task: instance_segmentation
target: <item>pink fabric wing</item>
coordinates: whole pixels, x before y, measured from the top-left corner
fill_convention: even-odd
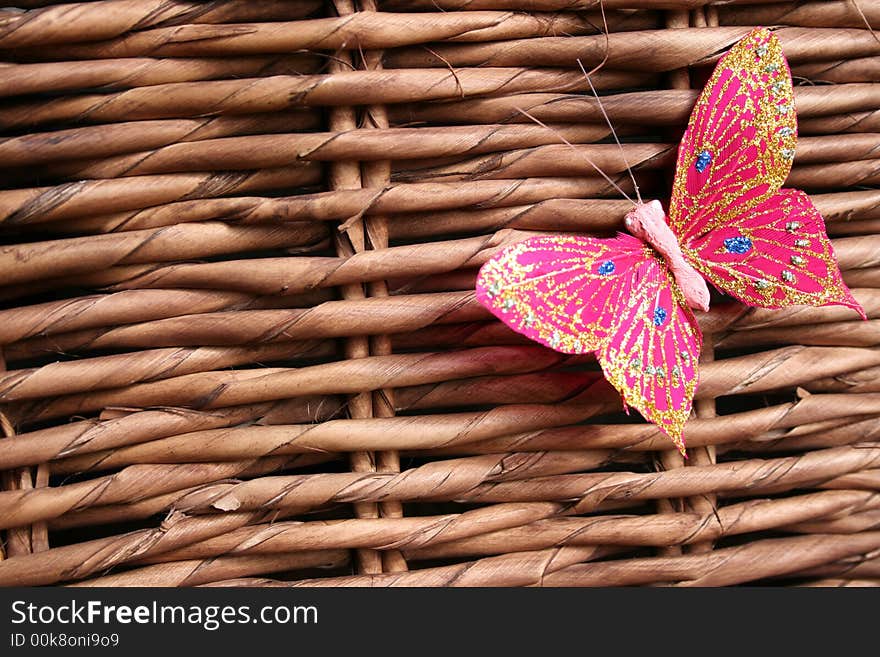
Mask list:
[[[753,31],[739,42],[721,59],[695,105],[679,148],[669,214],[670,225],[683,245],[716,227],[725,225],[775,193],[782,185],[789,173],[796,141],[796,118],[790,72],[777,39],[766,28]]]
[[[629,279],[633,277],[638,265],[646,259],[645,246],[641,241],[628,235],[621,235],[614,239],[600,239],[576,236],[544,236],[531,238],[508,247],[481,267],[476,286],[477,299],[511,328],[542,344],[564,353],[585,353],[596,350],[607,340]]]
[[[697,365],[702,340],[695,320],[662,259],[641,241],[626,234],[607,240],[574,236],[535,237],[506,248],[482,267],[476,285],[477,298],[508,326],[536,341],[563,353],[585,353],[594,350],[608,380],[620,391],[625,403],[638,409],[646,419],[657,424],[683,451],[682,428],[690,413],[698,376]]]
[[[835,304],[851,307],[866,318],[864,311],[843,282],[832,246],[825,231],[823,219],[804,192],[792,189],[784,189],[742,214],[730,225],[718,228],[696,239],[689,248],[693,256],[690,261],[694,267],[721,289],[750,305],[768,308],[779,308],[794,304],[817,306]]]
[[[638,409],[644,417],[661,428],[684,455],[685,446],[681,431],[690,415],[698,378],[698,361],[702,345],[702,336],[696,321],[664,263],[658,256],[652,255],[639,265],[638,275],[628,280],[620,310],[614,321],[612,338],[598,351],[598,359],[608,380],[621,392],[625,403]]]

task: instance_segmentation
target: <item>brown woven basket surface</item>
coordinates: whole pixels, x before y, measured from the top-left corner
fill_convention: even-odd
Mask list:
[[[0,405],[3,435],[0,445],[0,585],[361,586],[878,585],[880,578],[880,34],[880,3],[871,1],[539,0],[214,0],[103,0],[73,4],[21,1],[0,11]],[[621,412],[620,399],[587,356],[565,356],[529,342],[501,325],[473,298],[475,270],[504,245],[540,231],[606,235],[620,228],[629,204],[583,161],[588,156],[628,193],[634,188],[578,61],[589,68],[643,195],[667,200],[677,144],[699,90],[720,55],[757,24],[773,28],[793,68],[800,137],[788,186],[805,189],[824,216],[846,281],[870,317],[865,323],[841,307],[760,310],[724,299],[698,318],[705,337],[695,415],[686,426],[687,460],[650,424]]]

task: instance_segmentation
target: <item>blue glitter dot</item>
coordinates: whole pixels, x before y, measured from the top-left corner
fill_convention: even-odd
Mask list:
[[[614,272],[616,268],[614,262],[610,260],[608,260],[601,263],[598,267],[598,273],[603,276],[608,275]]]
[[[655,326],[660,326],[666,321],[667,317],[667,312],[663,307],[658,307],[654,309],[653,322]]]
[[[699,154],[695,162],[695,168],[698,173],[703,173],[712,161],[712,155],[708,151],[704,150],[699,153]]]
[[[727,251],[731,253],[742,254],[749,252],[752,248],[752,242],[748,237],[740,236],[724,239],[724,246]]]

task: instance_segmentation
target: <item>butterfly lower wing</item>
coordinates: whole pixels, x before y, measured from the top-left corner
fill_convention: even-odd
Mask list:
[[[823,219],[806,194],[800,190],[784,189],[739,216],[730,224],[716,229],[694,240],[684,251],[689,262],[718,288],[750,305],[768,308],[779,308],[794,304],[818,306],[836,304],[852,307],[864,317],[864,312],[843,281],[831,243],[826,233]]]
[[[702,336],[695,319],[664,263],[655,255],[640,264],[639,280],[624,290],[624,303],[613,327],[613,334],[598,352],[597,356],[607,379],[619,390],[626,404],[635,407],[647,419],[663,430],[684,454],[683,426],[690,415],[698,378],[698,361],[702,344]]]
[[[584,353],[598,349],[606,342],[615,316],[616,304],[639,262],[644,258],[644,245],[638,240],[626,234],[613,239],[600,239],[576,236],[543,236],[531,238],[508,247],[488,261],[481,269],[476,284],[476,298],[511,328],[542,344],[565,353]]]
[[[790,71],[778,41],[768,30],[761,28],[753,31],[739,42],[720,60],[694,108],[679,148],[669,214],[670,225],[683,245],[717,227],[722,226],[778,191],[789,173],[796,143],[796,120]]]

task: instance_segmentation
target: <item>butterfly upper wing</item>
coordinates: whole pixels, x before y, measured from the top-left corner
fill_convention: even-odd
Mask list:
[[[695,105],[679,148],[669,212],[670,225],[683,244],[719,226],[725,225],[776,192],[789,174],[796,141],[796,118],[790,72],[777,39],[767,29],[756,29],[736,44],[719,62]]]
[[[607,379],[620,391],[625,403],[638,409],[645,418],[661,427],[682,450],[681,429],[690,413],[696,383],[701,337],[695,320],[661,257],[629,234],[608,240],[574,236],[535,237],[506,248],[481,268],[476,287],[477,299],[511,328],[544,345],[565,353],[585,353],[594,350]]]
[[[477,299],[511,328],[542,344],[565,353],[584,353],[598,349],[608,339],[617,303],[623,299],[622,292],[644,255],[644,244],[629,235],[621,235],[614,239],[600,239],[576,236],[544,236],[531,238],[508,247],[481,267],[476,286]]]
[[[670,210],[670,223],[681,244],[684,256],[700,273],[721,290],[753,306],[776,308],[793,304],[817,305],[844,304],[865,315],[843,282],[821,215],[802,191],[780,189],[789,172],[796,146],[797,130],[790,71],[777,38],[764,28],[754,30],[731,49],[720,61],[695,106],[679,149]]]

